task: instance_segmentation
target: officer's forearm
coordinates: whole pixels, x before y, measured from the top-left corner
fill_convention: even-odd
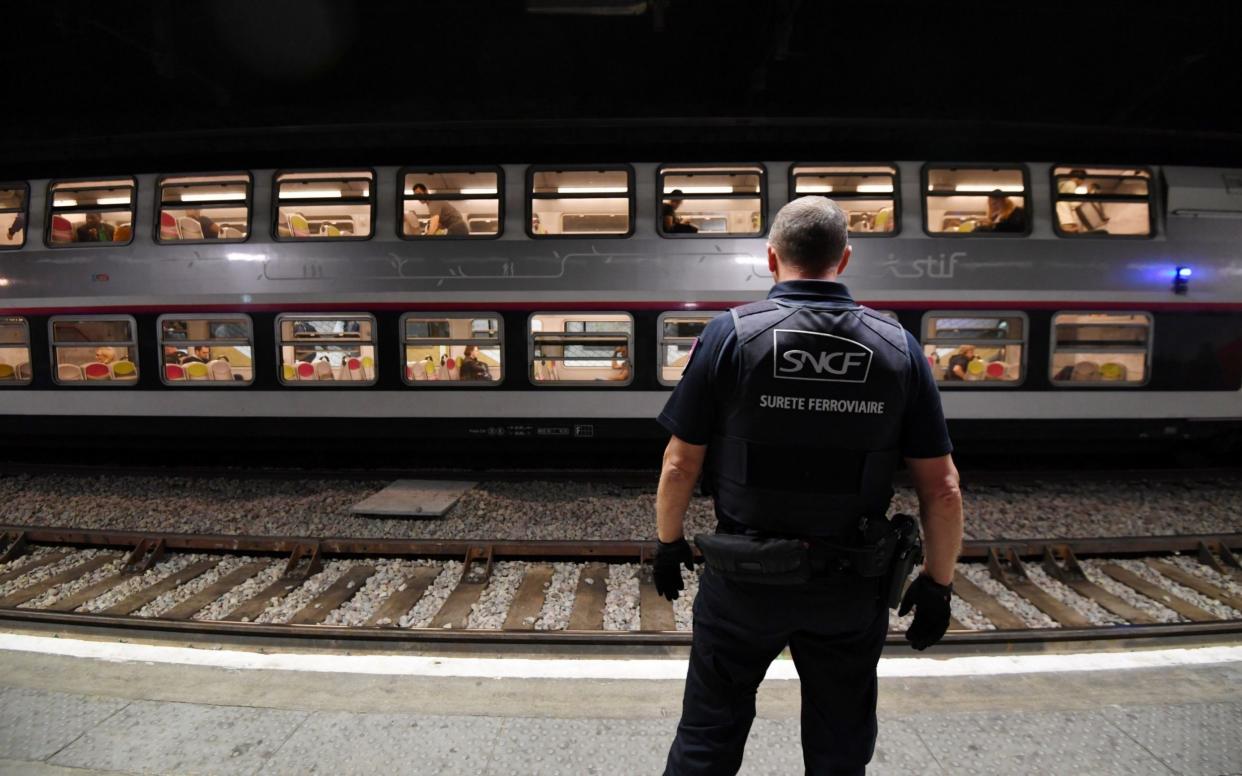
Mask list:
[[[954,487],[926,501],[920,500],[922,523],[925,541],[925,570],[937,583],[946,585],[952,582],[956,561],[960,552],[963,532],[963,513],[960,492]]]
[[[674,436],[665,451],[657,495],[657,531],[659,539],[664,542],[672,542],[684,537],[684,516],[701,472],[705,447],[687,444]]]

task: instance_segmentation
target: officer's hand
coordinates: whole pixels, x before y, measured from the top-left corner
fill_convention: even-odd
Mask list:
[[[906,591],[898,611],[898,616],[905,616],[913,607],[914,611],[914,620],[904,636],[914,649],[921,651],[938,642],[947,631],[950,619],[950,600],[952,592],[952,585],[940,585],[925,574],[920,574]]]
[[[679,566],[684,563],[687,569],[693,570],[693,554],[689,544],[684,537],[670,543],[659,541],[653,569],[653,579],[657,592],[671,602],[678,599],[684,586]]]

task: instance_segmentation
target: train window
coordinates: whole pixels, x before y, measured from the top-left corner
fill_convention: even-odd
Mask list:
[[[706,325],[721,312],[688,313],[668,312],[661,315],[658,322],[659,336],[658,346],[660,357],[658,380],[663,385],[675,385],[680,381],[685,366],[688,362],[698,339]]]
[[[502,368],[503,335],[500,315],[484,313],[449,313],[436,315],[408,314],[402,317],[404,373],[407,384],[424,386],[437,385],[468,385],[475,387],[499,384],[503,378]]]
[[[1023,379],[1027,320],[1024,313],[1012,311],[996,312],[929,312],[924,316],[922,342],[927,359],[938,382],[947,385],[1001,386],[1019,384]]]
[[[658,230],[662,235],[758,235],[764,232],[765,169],[761,166],[723,167],[699,166],[661,167],[659,173],[660,207]]]
[[[55,316],[49,322],[53,355],[54,379],[60,384],[111,386],[131,386],[137,384],[138,374],[135,320],[128,316]]]
[[[48,246],[114,244],[128,243],[132,240],[135,208],[135,182],[131,179],[60,182],[49,185],[49,212],[46,240]]]
[[[0,385],[29,384],[32,377],[28,321],[21,317],[0,317]]]
[[[431,237],[464,238],[477,237],[488,238],[500,236],[503,218],[501,176],[499,170],[454,170],[428,169],[404,171],[400,236],[409,240]]]
[[[24,245],[26,233],[28,195],[28,185],[23,183],[0,184],[0,249],[17,249]]]
[[[369,239],[372,235],[373,197],[373,173],[369,171],[281,173],[276,175],[276,239],[283,240]]]
[[[629,313],[548,313],[531,315],[530,322],[531,379],[536,384],[626,385],[632,380],[633,320]]]
[[[1055,208],[1055,224],[1057,232],[1061,237],[1104,236],[1148,237],[1152,232],[1150,197],[1150,172],[1141,169],[1058,166],[1053,169],[1053,185]]]
[[[376,379],[375,322],[372,316],[364,314],[282,314],[277,317],[280,379],[285,385],[309,386],[326,384],[357,387],[373,384]]]
[[[971,234],[998,235],[1024,235],[1029,233],[1029,207],[1025,169],[1018,167],[981,168],[967,167],[939,167],[929,166],[924,169],[926,228],[929,233],[953,235]]]
[[[865,166],[797,165],[791,168],[791,199],[807,195],[827,195],[847,212],[849,220],[849,231],[851,235],[891,236],[899,230],[900,199],[897,195],[897,169],[892,166]]]
[[[160,204],[156,234],[158,242],[225,241],[244,241],[249,236],[251,179],[248,174],[191,176],[162,178],[159,184]]]
[[[529,172],[530,210],[529,232],[532,237],[577,236],[581,235],[622,237],[631,234],[634,208],[632,173],[628,168],[611,168],[600,170],[561,170],[532,168]]]
[[[1050,378],[1054,385],[1079,387],[1102,386],[1136,386],[1146,383],[1150,359],[1152,319],[1148,313],[1087,313],[1065,312],[1054,314]]]
[[[246,315],[227,314],[198,317],[174,316],[161,316],[158,322],[162,364],[161,379],[170,386],[200,385],[214,387],[236,387],[249,385],[253,379],[253,341],[251,321]]]

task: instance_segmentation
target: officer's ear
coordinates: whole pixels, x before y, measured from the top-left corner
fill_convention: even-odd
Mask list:
[[[778,279],[779,271],[779,261],[776,253],[770,244],[768,244],[767,249],[768,267],[770,273],[774,279]]]
[[[842,274],[845,270],[848,264],[852,254],[852,246],[847,244],[843,252],[841,260],[837,266],[836,273],[838,275]]]

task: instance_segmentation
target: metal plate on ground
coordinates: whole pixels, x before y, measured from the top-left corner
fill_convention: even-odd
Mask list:
[[[392,517],[442,517],[460,498],[463,494],[476,486],[474,481],[398,480],[350,508],[353,514]]]

